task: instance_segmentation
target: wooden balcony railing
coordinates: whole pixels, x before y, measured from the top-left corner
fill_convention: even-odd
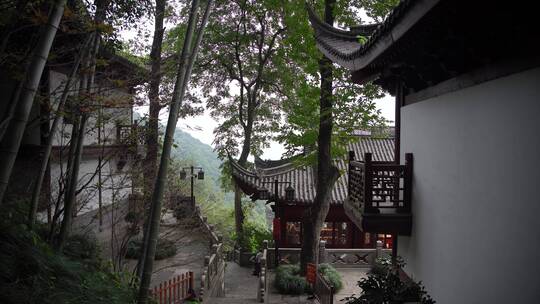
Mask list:
[[[350,153],[349,169],[348,171],[349,182],[348,191],[349,201],[353,204],[365,214],[390,213],[411,213],[411,189],[413,157],[411,153],[405,154],[405,165],[400,165],[389,162],[378,162],[372,161],[372,153],[365,153],[364,158],[364,162],[354,161],[354,153]]]
[[[116,139],[117,144],[135,146],[144,144],[144,140],[142,137],[142,133],[139,126],[135,124],[128,125],[124,125],[118,124],[116,130],[117,130]]]

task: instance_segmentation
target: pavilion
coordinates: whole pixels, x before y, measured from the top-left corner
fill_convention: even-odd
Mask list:
[[[281,247],[300,247],[302,236],[302,219],[305,208],[312,204],[316,194],[316,167],[307,165],[298,165],[295,161],[298,155],[290,158],[272,161],[256,158],[253,169],[244,168],[231,158],[232,173],[236,183],[245,194],[250,196],[254,200],[260,199],[273,202],[272,209],[276,217],[280,218]],[[343,205],[348,195],[348,179],[347,170],[348,162],[346,158],[335,159],[335,164],[342,174],[334,185],[331,197],[330,208],[321,232],[321,240],[326,241],[327,248],[374,248],[377,240],[382,240],[387,248],[391,247],[391,234],[378,234],[362,232],[345,213]],[[374,161],[394,161],[394,138],[390,136],[379,137],[371,136],[369,132],[358,133],[359,140],[348,145],[348,151],[353,151],[358,160],[363,160],[363,155],[368,152],[372,153]],[[277,182],[277,198],[276,195],[276,180]]]

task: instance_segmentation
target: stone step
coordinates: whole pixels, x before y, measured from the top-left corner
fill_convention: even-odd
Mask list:
[[[233,297],[217,298],[210,298],[208,302],[206,303],[213,304],[250,304],[259,303],[255,298],[251,299],[247,298]]]

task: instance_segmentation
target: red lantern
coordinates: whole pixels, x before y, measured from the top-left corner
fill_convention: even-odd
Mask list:
[[[273,221],[273,236],[274,240],[279,241],[281,237],[281,229],[280,218],[274,218]]]

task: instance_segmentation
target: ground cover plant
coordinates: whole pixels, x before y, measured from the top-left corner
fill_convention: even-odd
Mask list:
[[[282,294],[298,295],[305,293],[311,293],[311,286],[300,274],[300,267],[297,263],[292,265],[281,265],[276,270],[275,282],[274,283],[277,290]],[[328,264],[319,264],[318,270],[329,283],[334,287],[336,292],[340,290],[343,286],[341,277],[335,268]]]
[[[130,278],[128,274],[111,271],[110,265],[100,260],[98,252],[99,248],[91,238],[85,239],[79,236],[69,238],[62,254],[57,253],[39,234],[39,227],[33,231],[29,231],[23,222],[26,212],[5,206],[0,214],[0,287],[1,303],[11,304],[28,303],[52,304],[63,303],[130,303],[134,301],[135,289],[129,284]]]
[[[173,241],[166,239],[159,239],[157,244],[155,256],[155,260],[161,260],[175,255],[177,251],[176,245]],[[139,239],[134,239],[130,240],[127,247],[126,258],[131,259],[139,259],[142,249],[142,239],[138,238]]]

